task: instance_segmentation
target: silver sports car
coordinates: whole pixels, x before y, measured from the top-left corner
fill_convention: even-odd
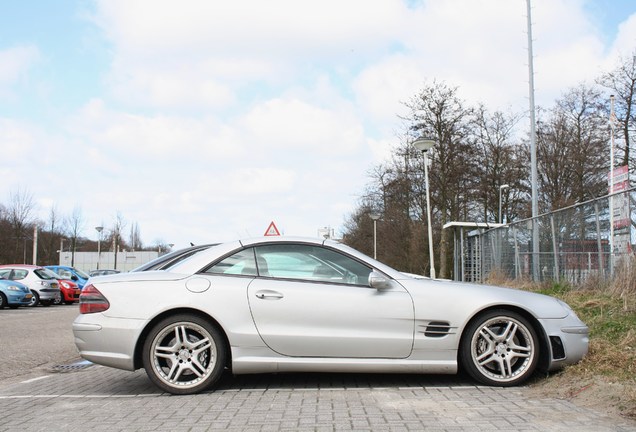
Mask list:
[[[313,371],[342,372],[456,373],[460,366],[482,384],[511,387],[528,379],[535,370],[552,370],[580,361],[588,350],[588,328],[566,304],[552,297],[517,290],[408,276],[335,241],[284,237],[267,237],[212,245],[178,254],[143,271],[90,278],[80,297],[80,314],[72,324],[76,343],[82,357],[99,364],[132,371],[143,367],[152,381],[164,391],[176,394],[197,393],[216,384],[226,367],[236,374]]]

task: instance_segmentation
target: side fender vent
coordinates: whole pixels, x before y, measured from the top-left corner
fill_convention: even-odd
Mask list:
[[[425,327],[423,332],[426,337],[436,338],[440,338],[445,336],[451,333],[451,327],[449,322],[439,321],[431,321]]]

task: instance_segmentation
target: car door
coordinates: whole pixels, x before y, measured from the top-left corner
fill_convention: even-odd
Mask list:
[[[410,295],[403,287],[396,283],[389,288],[380,290],[370,287],[368,281],[371,268],[364,264],[339,252],[323,246],[296,244],[277,244],[254,247],[259,276],[251,282],[248,288],[248,299],[255,325],[263,341],[273,350],[283,355],[302,357],[371,358],[406,358],[412,352],[414,329],[414,308]]]

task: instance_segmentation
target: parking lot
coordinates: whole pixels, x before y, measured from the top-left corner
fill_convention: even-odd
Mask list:
[[[191,396],[171,396],[160,392],[150,382],[143,371],[127,372],[94,365],[71,355],[74,350],[70,325],[77,312],[77,306],[51,307],[0,311],[1,339],[0,361],[3,365],[14,364],[22,356],[31,358],[31,367],[14,366],[10,374],[4,366],[0,390],[0,431],[174,431],[230,430],[235,431],[329,431],[344,430],[367,431],[403,431],[416,430],[439,431],[636,431],[636,423],[577,406],[571,402],[554,398],[535,398],[525,387],[504,389],[479,386],[461,377],[447,376],[344,374],[289,374],[234,377],[226,373],[217,390]],[[25,336],[40,332],[37,344],[25,344]],[[26,329],[22,335],[7,334],[6,329]]]

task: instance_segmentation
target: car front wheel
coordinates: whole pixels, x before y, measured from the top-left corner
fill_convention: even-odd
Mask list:
[[[530,378],[537,366],[539,358],[539,340],[533,327],[524,317],[514,312],[505,310],[494,310],[479,316],[468,325],[461,342],[460,351],[461,362],[467,372],[476,380],[487,385],[498,386],[515,386]]]
[[[149,333],[144,343],[142,357],[144,367],[148,376],[158,387],[167,392],[175,394],[190,394],[199,392],[216,383],[224,370],[226,355],[224,340],[219,330],[206,320],[197,316],[185,314],[179,314],[165,319],[156,324]]]
[[[40,302],[39,294],[36,291],[32,290],[31,291],[32,295],[31,300],[28,306],[34,307],[38,305]]]

